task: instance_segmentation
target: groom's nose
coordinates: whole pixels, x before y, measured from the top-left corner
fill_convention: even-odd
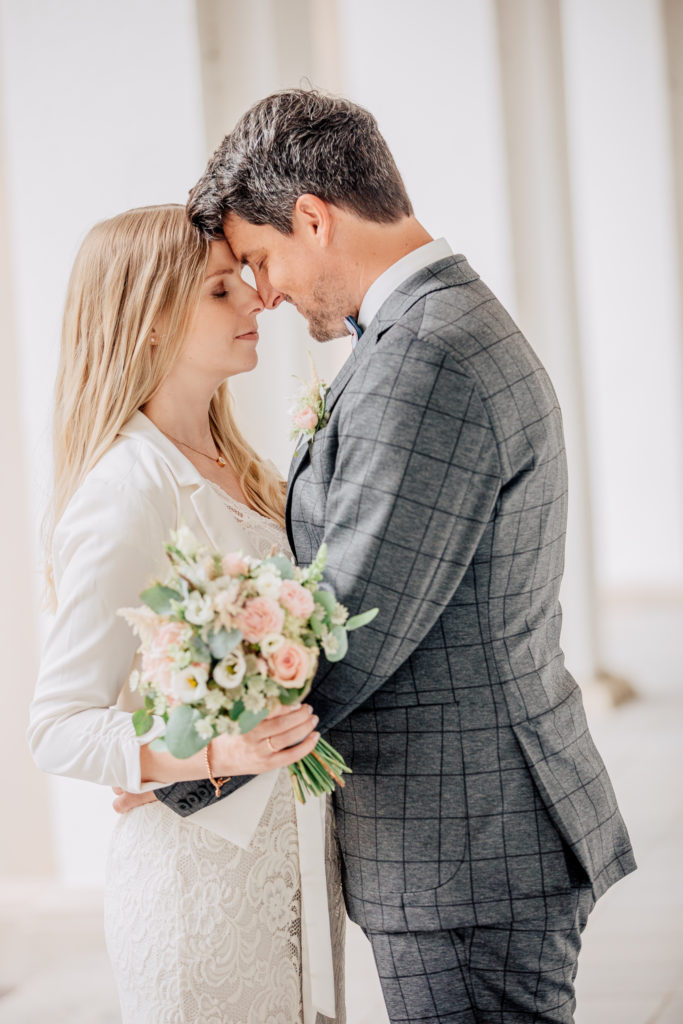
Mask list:
[[[275,309],[284,299],[283,293],[272,287],[268,280],[262,276],[257,278],[257,288],[261,299],[266,309]]]

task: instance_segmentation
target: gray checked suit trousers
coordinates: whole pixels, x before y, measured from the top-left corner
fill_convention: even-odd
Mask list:
[[[291,545],[300,564],[310,562],[324,539],[328,548],[327,580],[352,614],[376,605],[381,611],[372,624],[351,634],[348,654],[341,663],[321,663],[311,696],[322,730],[354,769],[346,788],[334,794],[348,914],[369,933],[416,933],[561,920],[574,889],[567,863],[575,867],[594,900],[636,865],[607,772],[588,731],[580,690],[565,666],[560,641],[561,611],[558,596],[563,567],[567,503],[567,475],[561,415],[552,385],[538,358],[502,306],[462,256],[452,256],[416,273],[387,299],[333,383],[328,397],[329,423],[294,457],[289,482],[286,514]],[[190,814],[214,798],[210,783],[180,783],[155,793],[179,814]]]

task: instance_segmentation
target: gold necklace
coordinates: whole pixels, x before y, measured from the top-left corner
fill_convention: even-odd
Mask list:
[[[217,456],[206,455],[208,454],[196,449],[190,445],[173,437],[173,436],[164,431],[162,431],[165,435],[177,445],[183,446],[198,454],[202,455],[205,458],[217,463],[220,468],[224,468],[226,464],[226,461],[220,452]]]

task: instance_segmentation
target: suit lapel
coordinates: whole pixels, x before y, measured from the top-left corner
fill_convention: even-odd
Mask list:
[[[291,523],[291,509],[293,486],[295,480],[304,464],[308,461],[310,452],[310,442],[307,440],[302,440],[292,459],[289,470],[285,512],[286,528],[289,544],[292,551],[296,557],[296,550]]]
[[[471,282],[479,276],[469,265],[462,254],[447,257],[416,272],[389,295],[361,337],[347,360],[333,381],[328,395],[326,409],[330,411],[349,382],[365,355],[387,330],[400,320],[411,307],[424,296],[432,292]]]
[[[326,407],[327,413],[331,411],[361,363],[365,354],[378,342],[382,335],[406,313],[408,309],[428,293],[472,282],[480,276],[472,270],[464,256],[454,254],[420,270],[409,278],[387,298],[361,337],[332,383],[327,396]],[[293,487],[301,471],[309,463],[311,441],[302,441],[295,453],[289,470],[286,504],[286,523],[288,538],[292,551],[296,553],[291,521],[291,511]]]

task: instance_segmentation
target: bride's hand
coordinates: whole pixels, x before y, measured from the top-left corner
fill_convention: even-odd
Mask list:
[[[209,746],[209,758],[212,772],[215,777],[222,776],[256,775],[293,763],[311,752],[320,736],[314,730],[318,720],[309,704],[298,707],[278,707],[254,729],[246,734],[233,736],[221,735],[212,740]],[[186,759],[179,760],[166,751],[154,751],[148,743],[140,746],[140,777],[142,783],[155,782],[166,784],[207,779],[205,748]],[[126,793],[116,788],[117,799],[112,803],[117,813],[124,813],[156,798],[151,791],[140,794]]]
[[[209,753],[213,775],[227,775],[231,776],[260,774],[292,763],[304,757],[313,750],[320,736],[314,730],[319,720],[310,705],[305,704],[297,708],[278,706],[272,713],[250,732],[233,736],[221,735],[210,742]]]

